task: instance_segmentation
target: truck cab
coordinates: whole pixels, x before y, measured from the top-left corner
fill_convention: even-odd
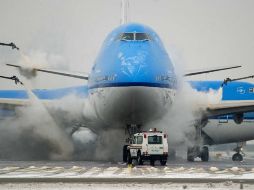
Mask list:
[[[150,165],[154,165],[155,161],[159,160],[161,165],[166,165],[167,160],[168,156],[168,147],[167,134],[161,131],[157,131],[156,129],[151,129],[151,130],[138,133],[134,134],[130,143],[127,147],[127,161],[130,165],[130,162],[131,164],[133,159],[136,159],[138,164],[142,165],[144,161],[150,161]]]

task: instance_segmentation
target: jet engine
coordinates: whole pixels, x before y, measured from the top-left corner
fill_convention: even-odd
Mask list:
[[[233,119],[236,124],[241,124],[242,123],[244,118],[244,114],[242,113],[238,113],[233,115]]]

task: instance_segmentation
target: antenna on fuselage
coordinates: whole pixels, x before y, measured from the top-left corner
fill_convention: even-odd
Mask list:
[[[121,24],[126,24],[128,22],[129,8],[129,0],[122,0],[121,5]]]

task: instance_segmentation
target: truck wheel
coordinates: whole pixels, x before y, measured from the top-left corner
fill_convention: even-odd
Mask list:
[[[132,164],[132,160],[130,152],[127,152],[127,164]]]
[[[143,161],[141,155],[140,151],[139,153],[138,151],[137,159],[138,165],[143,165]]]
[[[128,145],[124,145],[123,148],[123,162],[125,162],[126,164],[127,160],[127,149]]]
[[[150,165],[153,166],[155,165],[155,161],[154,160],[150,160]]]
[[[160,164],[163,166],[165,166],[167,162],[166,160],[160,160]]]

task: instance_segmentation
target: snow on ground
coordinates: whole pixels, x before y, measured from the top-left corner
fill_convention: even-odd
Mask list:
[[[18,189],[29,190],[33,189],[34,190],[38,189],[45,190],[51,189],[52,190],[60,190],[58,189],[65,190],[101,190],[120,190],[124,189],[133,190],[151,190],[155,189],[158,190],[163,189],[178,190],[182,189],[195,190],[201,190],[208,189],[223,190],[228,189],[233,190],[237,190],[241,189],[241,184],[236,184],[229,181],[226,181],[228,182],[213,184],[214,183],[206,183],[200,184],[196,183],[192,184],[180,183],[171,183],[153,184],[145,183],[147,184],[139,183],[123,183],[119,184],[119,183],[114,184],[110,183],[93,183],[95,184],[89,183],[34,183],[26,183],[4,184],[0,184],[0,189],[3,190],[14,190]],[[243,183],[242,188],[246,190],[252,190],[254,189],[254,185],[244,184]]]
[[[90,162],[86,161],[70,162],[34,161],[36,162],[16,161],[0,161],[0,190],[11,189],[73,189],[71,190],[80,189],[92,190],[95,189],[108,189],[112,190],[117,189],[178,189],[194,189],[198,190],[205,189],[241,189],[241,184],[243,189],[254,189],[254,159],[246,159],[242,162],[233,162],[228,159],[224,160],[213,160],[209,162],[192,162],[180,161],[168,162],[167,166],[160,166],[158,162],[155,166],[146,165],[129,167],[122,163],[98,162]]]
[[[214,166],[204,168],[204,167],[198,165],[191,167],[186,167],[182,166],[178,167],[174,166],[170,166],[160,167],[162,166],[154,167],[149,165],[129,167],[115,164],[116,165],[100,166],[95,165],[93,166],[74,166],[70,167],[58,166],[29,166],[25,167],[11,166],[0,168],[0,179],[13,178],[173,178],[204,178],[221,179],[219,178],[228,179],[254,179],[254,168],[250,168],[246,167],[236,166],[221,168]]]

